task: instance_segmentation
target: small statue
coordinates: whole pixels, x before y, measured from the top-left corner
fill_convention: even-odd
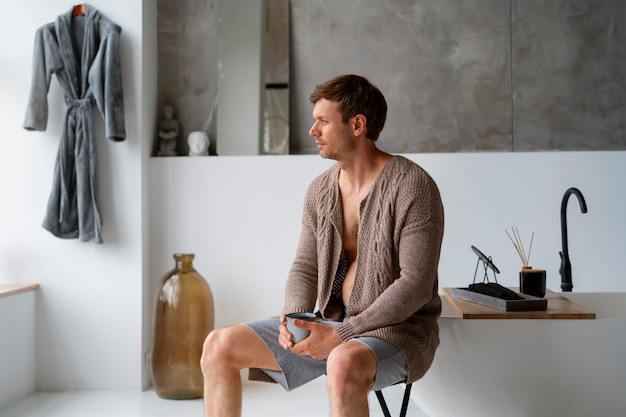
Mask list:
[[[190,132],[188,138],[189,152],[189,156],[204,156],[208,155],[208,150],[210,143],[209,135],[205,132],[200,131]]]
[[[178,121],[173,118],[173,108],[170,104],[166,104],[163,108],[163,114],[164,118],[160,121],[158,134],[159,136],[159,149],[158,156],[176,156],[177,141],[179,134],[179,128]]]

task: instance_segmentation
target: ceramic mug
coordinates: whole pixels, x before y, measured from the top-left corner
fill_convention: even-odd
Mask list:
[[[546,271],[544,270],[527,268],[523,268],[519,273],[520,285],[520,293],[540,298],[544,298],[546,291]]]
[[[292,339],[293,343],[297,343],[303,340],[309,336],[310,331],[308,330],[297,327],[293,324],[293,319],[298,319],[306,321],[313,321],[316,315],[312,313],[303,312],[305,313],[291,313],[286,316],[286,326],[288,330],[292,335]]]

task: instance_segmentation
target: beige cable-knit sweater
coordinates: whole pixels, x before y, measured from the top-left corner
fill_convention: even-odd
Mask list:
[[[401,156],[393,156],[386,165],[367,196],[361,203],[358,242],[358,261],[355,281],[347,308],[349,317],[335,329],[343,342],[358,336],[374,336],[388,341],[397,346],[405,355],[409,370],[407,382],[412,382],[422,377],[431,365],[439,341],[437,320],[441,311],[437,272],[444,225],[444,211],[437,185],[423,169],[413,162]],[[320,315],[326,320],[340,320],[342,307],[331,303],[331,291],[342,248],[342,217],[338,186],[339,166],[335,165],[312,181],[306,194],[299,245],[286,285],[284,313],[312,311],[318,302]]]
[[[386,165],[367,196],[361,203],[358,242],[358,261],[355,281],[347,308],[350,317],[336,328],[341,339],[345,341],[358,336],[372,336],[381,338],[394,344],[404,353],[408,367],[408,384],[422,377],[431,365],[439,341],[437,320],[441,311],[437,273],[444,223],[443,207],[437,186],[431,177],[418,165],[401,156],[393,156]],[[305,198],[301,235],[296,255],[286,283],[284,312],[312,312],[319,302],[319,313],[325,320],[339,320],[343,313],[343,307],[332,303],[331,291],[342,248],[342,217],[338,186],[339,166],[335,165],[315,179],[310,185]],[[258,369],[250,369],[250,379],[274,382],[271,378]]]

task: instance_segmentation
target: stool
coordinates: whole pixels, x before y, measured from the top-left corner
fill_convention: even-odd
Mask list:
[[[399,416],[402,417],[406,417],[412,384],[406,384],[402,403],[401,410]],[[385,417],[391,417],[391,415],[384,397],[381,389],[375,392],[378,400],[382,410]]]

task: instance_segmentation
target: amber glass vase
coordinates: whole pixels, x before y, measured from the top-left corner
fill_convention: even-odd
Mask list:
[[[158,284],[155,299],[153,338],[151,361],[152,379],[158,397],[173,399],[187,399],[203,397],[203,379],[200,367],[200,361],[204,339],[214,327],[214,306],[212,292],[207,282],[193,267],[194,254],[174,254],[175,268],[164,275]]]

